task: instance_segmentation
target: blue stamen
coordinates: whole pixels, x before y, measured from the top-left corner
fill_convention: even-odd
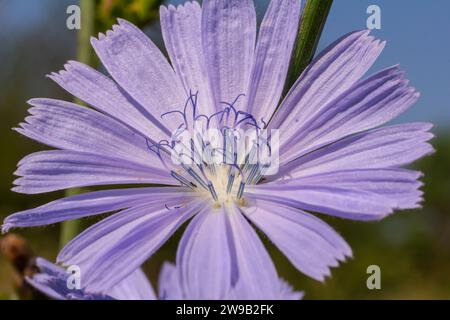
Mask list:
[[[214,187],[212,183],[210,181],[208,184],[208,188],[212,196],[215,201],[218,201],[218,197]]]
[[[170,211],[171,210],[173,210],[181,208],[181,206],[175,206],[172,208],[168,208],[170,207],[166,204],[164,204],[165,208]]]
[[[182,164],[183,169],[199,183],[200,185],[206,189],[208,189],[208,187],[206,183],[203,180],[193,169],[186,166],[187,165]]]
[[[241,199],[242,196],[245,188],[245,182],[241,181],[237,194],[237,199]]]
[[[177,173],[173,171],[171,171],[171,176],[173,177],[177,180],[182,184],[192,189],[197,187],[196,185],[185,178]]]
[[[227,187],[227,194],[231,194],[230,193],[232,189],[232,185],[233,187],[235,177],[234,173],[231,173],[229,176]]]

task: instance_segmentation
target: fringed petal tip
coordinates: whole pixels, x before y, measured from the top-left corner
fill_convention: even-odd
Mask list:
[[[342,239],[342,244],[344,248],[343,251],[339,257],[337,257],[338,261],[343,263],[349,260],[353,259],[353,252],[350,246]]]
[[[199,8],[201,7],[199,3],[196,1],[187,1],[183,3],[176,5],[170,4],[166,6],[162,5],[161,5],[159,9],[160,15],[175,12],[180,11],[180,12],[185,10],[186,9],[191,9],[194,7]]]
[[[328,279],[332,277],[332,268],[337,268],[342,264],[348,260],[353,258],[352,254],[351,256],[347,256],[338,258],[332,264],[328,265],[325,269],[318,271],[317,270],[317,274],[312,274],[308,273],[307,276],[322,283],[325,283]]]
[[[35,192],[31,189],[27,188],[27,179],[22,176],[21,176],[13,181],[13,186],[11,189],[12,192],[23,194],[38,194],[42,192]]]
[[[108,32],[102,33],[104,32],[99,32],[97,36],[98,37],[92,36],[90,37],[90,41],[92,46],[94,46],[96,43],[101,41],[107,38],[107,36],[108,35],[104,34]]]
[[[175,12],[179,10],[185,6],[182,4],[176,6],[172,4],[169,4],[167,7],[163,5],[161,6],[160,7],[160,14],[161,16],[168,13],[170,14]]]
[[[49,98],[32,98],[28,100],[27,99],[27,104],[35,108],[29,108],[28,111],[31,115],[35,115],[35,111],[40,110],[40,108],[46,109],[49,103],[50,104],[51,103],[56,104],[61,101],[61,100]]]
[[[429,153],[424,155],[429,155],[435,153],[436,151],[436,149],[430,144],[429,143],[430,148],[429,149]],[[433,133],[429,132],[429,139],[426,141],[429,141],[435,138],[437,136]]]
[[[426,148],[423,153],[422,157],[429,156],[435,153],[436,151],[436,150],[430,143],[426,142],[426,144],[425,142]],[[435,138],[435,135],[433,133],[429,133],[428,139],[425,141],[429,141]]]
[[[177,14],[181,14],[185,11],[184,8],[184,4],[177,5],[177,6],[170,4],[167,7],[163,5],[159,7],[161,8],[159,9],[161,24],[163,27],[163,23],[164,19],[175,19],[175,15]]]
[[[12,130],[16,132],[25,137],[30,138],[29,133],[27,129],[29,126],[29,124],[25,122],[23,122],[19,124],[19,127],[12,128]]]
[[[337,267],[342,263],[353,256],[351,248],[343,238],[328,225],[321,220],[310,214],[300,210],[287,206],[260,200],[258,199],[255,214],[246,214],[249,219],[271,240],[299,271],[312,278],[323,283],[326,278],[331,276],[331,268]],[[299,246],[304,250],[298,250]]]
[[[342,264],[348,261],[349,260],[353,259],[353,254],[352,250],[348,244],[344,241],[343,242],[344,246],[345,245],[344,251],[340,252],[336,252],[337,255],[333,258],[335,258],[334,263],[332,263],[326,267],[328,269],[324,272],[323,272],[322,276],[316,279],[317,280],[321,282],[325,282],[328,278],[331,278],[331,274],[332,268],[337,268]]]
[[[434,124],[427,122],[409,122],[411,123],[407,123],[398,125],[396,126],[400,126],[404,125],[405,127],[415,129],[416,131],[423,132],[427,132],[431,130],[434,126]],[[434,137],[434,136],[435,135],[431,136]]]
[[[12,186],[11,191],[18,192],[14,189],[18,186],[20,186],[20,181],[21,183],[22,176],[18,175],[17,173],[19,169],[19,167],[14,173],[14,175],[18,177],[19,178],[14,179],[13,183],[12,181],[13,187]]]
[[[47,78],[49,78],[58,83],[58,81],[65,79],[69,74],[75,67],[85,66],[85,65],[77,61],[73,60],[69,60],[64,64],[63,69],[62,69],[56,72],[50,72],[52,73],[46,75]]]
[[[4,234],[8,233],[13,227],[14,229],[14,225],[8,221],[8,218],[6,218],[1,226],[1,233]]]
[[[357,30],[349,32],[341,37],[334,42],[337,43],[343,39],[350,37],[361,38],[366,38],[370,36],[371,30],[369,29],[359,29],[361,30]]]
[[[331,278],[331,266],[329,266],[325,269],[317,272],[319,273],[315,275],[311,274],[308,274],[308,276],[315,280],[316,280],[323,283],[329,278]],[[336,267],[335,265],[334,267]]]
[[[117,23],[112,25],[110,29],[103,33],[102,32],[98,33],[97,37],[92,36],[90,39],[92,45],[97,42],[105,40],[112,37],[121,32],[126,31],[126,29],[136,29],[140,31],[135,25],[130,22],[126,20],[121,18],[117,18]]]

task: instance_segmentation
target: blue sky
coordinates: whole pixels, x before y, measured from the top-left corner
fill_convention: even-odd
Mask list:
[[[415,0],[335,0],[326,25],[319,47],[323,48],[339,36],[352,30],[365,28],[368,15],[365,10],[371,3],[380,6],[382,26],[380,30],[374,30],[373,35],[387,41],[386,48],[374,66],[372,71],[398,63],[406,72],[407,78],[411,80],[411,85],[417,88],[421,93],[421,97],[417,104],[398,120],[421,121],[430,121],[436,124],[437,128],[450,128],[450,0],[431,0],[427,1]]]
[[[450,0],[433,0],[427,1],[417,0],[335,0],[319,46],[319,50],[323,48],[337,38],[353,30],[365,28],[368,15],[365,11],[370,4],[377,4],[381,9],[382,28],[372,33],[378,37],[387,41],[387,47],[373,68],[372,72],[391,65],[399,63],[406,72],[411,84],[419,90],[422,94],[419,101],[413,108],[400,118],[400,121],[430,121],[436,124],[438,129],[450,129]],[[30,29],[44,20],[51,18],[49,12],[55,13],[54,5],[58,7],[57,12],[61,11],[61,18],[65,17],[65,6],[78,1],[42,0],[38,1],[24,0],[0,0],[0,37],[2,41],[0,52],[9,52],[7,46],[14,44],[14,37],[20,37]],[[269,0],[258,0],[256,6],[260,18],[264,12]],[[180,3],[185,1],[179,0],[172,0],[171,3]],[[47,10],[50,6],[54,10]]]
[[[450,1],[444,0],[334,0],[318,49],[319,52],[339,37],[349,32],[366,28],[366,21],[369,16],[366,12],[369,5],[378,5],[381,10],[381,30],[373,30],[372,34],[381,39],[388,41],[385,50],[369,72],[370,73],[398,63],[406,72],[407,77],[413,86],[421,92],[420,100],[409,110],[395,121],[429,121],[436,124],[436,129],[450,129]],[[261,15],[270,1],[267,0],[259,0],[257,4],[257,8]]]

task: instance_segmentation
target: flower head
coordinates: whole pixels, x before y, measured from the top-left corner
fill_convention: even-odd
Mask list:
[[[4,221],[3,229],[43,225],[114,211],[119,211],[89,228],[68,244],[58,256],[58,261],[67,265],[76,264],[83,270],[86,289],[92,292],[106,292],[135,271],[183,224],[191,219],[179,245],[177,256],[177,274],[183,294],[191,298],[225,298],[229,292],[254,298],[274,298],[279,288],[278,276],[269,255],[250,222],[265,233],[298,270],[317,280],[323,280],[337,264],[352,255],[350,247],[331,227],[308,212],[316,212],[356,220],[378,220],[398,209],[417,208],[421,200],[419,172],[400,168],[433,151],[427,142],[432,136],[429,123],[417,123],[380,127],[410,107],[420,96],[408,83],[398,66],[390,67],[362,80],[385,45],[364,31],[353,32],[341,38],[319,55],[301,75],[284,99],[280,102],[300,15],[299,0],[272,0],[261,25],[257,41],[255,10],[251,0],[205,0],[202,7],[194,1],[178,7],[161,7],[161,26],[171,65],[153,43],[135,26],[122,20],[104,35],[92,39],[92,45],[112,79],[79,62],[69,62],[63,71],[49,76],[62,87],[94,108],[90,109],[59,100],[32,99],[30,114],[17,130],[24,135],[58,149],[30,154],[19,163],[14,191],[33,194],[75,187],[123,184],[157,184],[161,186],[97,191],[58,200],[37,208],[13,214]],[[265,163],[250,161],[253,152],[266,150],[279,153],[279,168],[269,175]],[[256,136],[251,147],[241,154],[231,131],[253,128]],[[279,145],[275,146],[260,135],[261,130],[279,130]],[[179,160],[195,160],[198,146],[203,149],[201,161],[174,163],[172,156]],[[220,142],[214,145],[206,129],[215,129]],[[184,132],[191,134],[188,140],[179,139]]]
[[[82,287],[78,289],[69,287],[70,278],[70,272],[61,267],[50,262],[42,258],[37,258],[35,263],[40,272],[30,277],[26,278],[27,282],[39,291],[56,300],[154,300],[158,299],[163,300],[191,300],[191,297],[185,295],[178,277],[178,271],[175,265],[167,262],[163,265],[159,281],[159,292],[157,298],[150,283],[141,269],[137,270],[105,292],[92,292]],[[302,298],[303,292],[295,292],[287,283],[280,279],[278,291],[275,296],[282,300],[297,300]],[[234,292],[229,292],[223,299],[250,299],[253,297],[236,296]]]
[[[139,269],[135,271],[123,280],[104,293],[92,292],[83,288],[70,287],[70,280],[71,272],[42,258],[38,257],[35,262],[36,267],[38,268],[39,272],[30,277],[26,278],[27,282],[35,288],[53,299],[60,300],[112,300],[116,299],[121,300],[155,300],[155,294],[151,285],[143,272]]]

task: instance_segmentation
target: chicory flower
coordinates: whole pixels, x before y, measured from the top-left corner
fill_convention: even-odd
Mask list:
[[[61,251],[57,260],[66,265],[78,265],[83,271],[86,288],[94,292],[106,292],[135,271],[182,225],[191,219],[179,245],[177,256],[178,275],[184,294],[192,298],[224,298],[230,291],[255,298],[272,298],[279,280],[274,264],[252,225],[260,229],[287,257],[298,270],[317,280],[322,280],[330,274],[330,269],[353,254],[350,247],[331,227],[308,212],[317,212],[354,220],[378,220],[391,214],[397,209],[418,208],[421,200],[419,172],[401,168],[434,150],[428,142],[432,137],[429,123],[412,123],[380,127],[409,108],[419,97],[397,65],[362,79],[385,45],[365,31],[351,32],[328,47],[308,66],[282,101],[281,97],[300,16],[299,0],[272,0],[257,35],[255,9],[251,0],[205,0],[202,7],[195,2],[161,8],[161,28],[171,64],[145,34],[129,22],[121,20],[108,32],[92,39],[92,45],[111,78],[83,64],[71,60],[61,72],[50,75],[61,87],[90,105],[93,109],[60,100],[32,99],[29,117],[16,130],[26,136],[57,149],[31,154],[20,161],[13,191],[30,194],[97,185],[156,184],[160,186],[103,190],[69,197],[9,216],[4,222],[3,232],[15,227],[40,226],[109,212],[118,211],[84,231]],[[263,130],[279,130],[279,145],[275,146],[258,139],[249,151],[238,155],[235,139],[227,133],[240,128],[254,128],[257,134]],[[249,161],[262,148],[279,155],[279,169],[269,175],[264,164]],[[192,160],[198,152],[195,146],[200,146],[215,160],[175,164],[172,158]],[[185,132],[192,133],[194,156],[185,151],[191,146],[177,139]],[[221,140],[214,146],[207,138],[206,129],[216,129]]]

